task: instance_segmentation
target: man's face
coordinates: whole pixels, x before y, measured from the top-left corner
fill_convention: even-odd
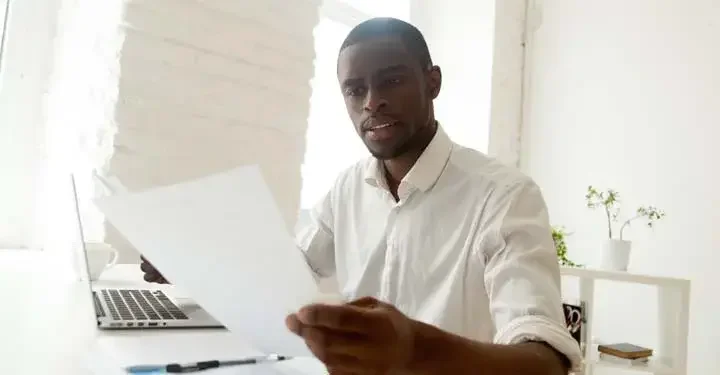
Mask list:
[[[416,136],[422,128],[430,124],[432,102],[439,89],[439,70],[436,78],[430,73],[435,70],[423,69],[398,38],[377,38],[351,45],[341,52],[338,63],[338,78],[348,112],[357,132],[371,153],[379,159],[393,159],[411,150],[415,147]]]

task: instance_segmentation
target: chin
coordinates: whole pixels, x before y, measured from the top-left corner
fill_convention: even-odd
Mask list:
[[[403,154],[402,150],[398,148],[386,149],[374,149],[368,146],[368,149],[372,156],[379,160],[388,160],[396,158]]]
[[[399,144],[378,144],[371,142],[366,141],[365,144],[372,156],[380,160],[388,160],[396,158],[408,152],[410,148],[410,144],[408,142],[404,142]]]
[[[394,154],[378,152],[371,150],[370,151],[371,155],[377,159],[380,160],[389,160],[395,158],[393,157],[397,157]]]

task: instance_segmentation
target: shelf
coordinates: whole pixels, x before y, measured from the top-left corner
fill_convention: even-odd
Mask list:
[[[561,267],[561,274],[565,276],[573,276],[581,278],[603,280],[607,280],[624,282],[641,284],[654,285],[664,287],[689,287],[691,281],[684,279],[667,277],[651,276],[619,271],[610,271],[594,269],[567,267]]]
[[[651,358],[647,364],[624,364],[603,360],[598,358],[597,350],[595,350],[590,360],[586,360],[586,365],[587,365],[597,368],[603,368],[619,370],[638,371],[652,373],[656,375],[673,375],[681,373],[659,360]]]
[[[647,364],[627,365],[614,363],[601,360],[594,360],[587,363],[587,364],[596,368],[603,368],[619,370],[636,371],[641,371],[655,374],[656,375],[672,375],[679,373],[675,371],[672,368],[661,363],[654,363],[651,361]]]
[[[585,355],[585,368],[609,368],[613,371],[622,370],[650,373],[658,375],[687,375],[687,354],[689,321],[690,281],[678,278],[643,275],[626,272],[579,268],[561,267],[561,276],[571,276],[577,279],[579,286],[579,294],[577,298],[585,304],[585,316],[584,327],[581,340],[586,343],[589,337],[597,337],[594,329],[596,297],[595,290],[597,284],[596,280],[605,280],[619,282],[615,287],[623,287],[623,283],[655,286],[657,295],[658,333],[658,341],[654,351],[659,358],[652,359],[646,364],[627,364],[604,360],[599,360],[597,352],[597,341],[592,338],[589,350]]]

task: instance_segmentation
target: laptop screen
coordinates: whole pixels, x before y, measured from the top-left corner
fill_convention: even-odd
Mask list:
[[[81,216],[78,196],[75,178],[73,174],[70,176],[73,198],[73,202],[75,214],[75,219],[77,226],[77,231],[79,238],[79,249],[82,253],[81,256],[76,257],[81,260],[81,263],[79,269],[81,281],[87,285],[89,292],[92,298],[92,288],[90,274],[89,264],[87,256],[85,236],[83,228]]]

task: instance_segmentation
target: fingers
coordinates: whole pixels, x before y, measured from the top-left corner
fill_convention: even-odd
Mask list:
[[[299,336],[301,336],[301,328],[302,324],[298,319],[296,314],[291,314],[286,317],[286,318],[285,322],[288,329],[293,333]]]
[[[162,275],[156,274],[144,274],[143,279],[147,282],[151,283],[164,284],[170,284],[168,280],[163,277]]]
[[[150,263],[143,257],[141,255],[142,262],[140,265],[140,269],[145,273],[143,277],[145,281],[153,283],[168,284],[168,282],[160,272]]]
[[[370,333],[377,330],[387,329],[387,321],[383,317],[374,310],[356,306],[350,304],[342,305],[333,305],[313,304],[302,308],[297,315],[300,322],[305,325],[322,327],[350,332],[363,333]]]
[[[335,368],[333,368],[327,367],[328,375],[360,375],[360,373],[359,372],[355,372],[347,371]]]
[[[150,263],[145,260],[142,260],[144,261],[140,264],[140,268],[143,273],[144,271],[144,280],[148,282],[157,282],[162,276]]]
[[[352,356],[329,353],[323,354],[322,352],[316,353],[311,347],[311,350],[316,357],[327,367],[329,374],[336,375],[357,375],[370,373],[365,365],[358,359]],[[358,372],[357,369],[363,369],[363,372]]]
[[[325,357],[331,354],[338,355],[352,355],[353,357],[368,358],[383,356],[382,349],[381,350],[383,337],[370,337],[357,333],[342,331],[338,331],[320,327],[304,325],[298,318],[296,314],[291,314],[286,319],[286,324],[288,329],[295,334],[302,337],[313,352],[318,358]]]
[[[379,307],[382,303],[375,298],[371,297],[367,296],[369,297],[363,297],[347,303],[349,305],[360,307],[371,308]]]
[[[363,369],[362,374],[375,373],[369,370],[377,366],[379,359],[385,358],[385,350],[382,342],[351,333],[333,331],[326,329],[301,325],[300,333],[313,355],[328,367],[336,374],[355,374],[358,369]]]
[[[286,325],[289,330],[302,338],[315,357],[325,364],[330,375],[379,374],[387,374],[387,347],[384,342],[388,340],[387,333],[393,330],[392,321],[387,318],[387,310],[380,308],[386,305],[373,298],[363,298],[344,305],[331,305],[315,304],[304,307],[297,313],[286,316]]]
[[[140,265],[141,270],[146,273],[148,273],[157,272],[157,271],[151,264],[146,261],[143,261]]]
[[[164,278],[163,279],[162,275],[157,272],[149,272],[144,274],[143,279],[148,282],[155,283],[161,283],[161,282]]]
[[[349,369],[343,369],[337,368],[327,367],[328,375],[366,375],[370,373],[366,369],[354,371]],[[381,374],[379,371],[377,374]]]
[[[382,340],[378,337],[367,337],[362,335],[338,331],[315,327],[301,326],[301,334],[308,346],[319,359],[335,356],[348,356],[365,361],[371,361],[377,358],[384,358],[385,351]]]

